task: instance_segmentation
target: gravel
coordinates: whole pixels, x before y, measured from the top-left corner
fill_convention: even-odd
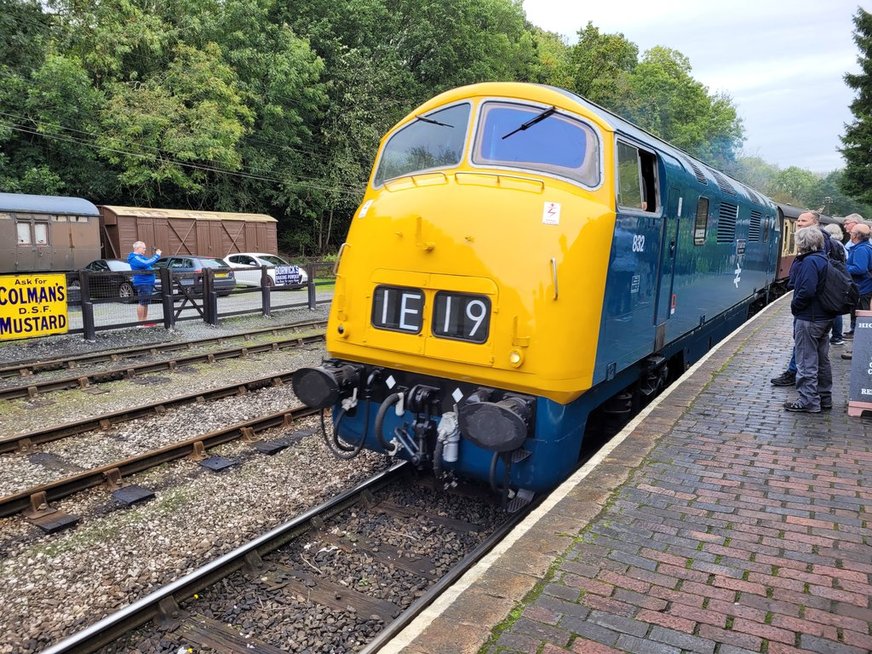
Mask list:
[[[314,311],[299,309],[274,312],[270,319],[259,315],[242,316],[222,319],[218,326],[213,327],[199,320],[185,321],[177,323],[174,330],[167,330],[161,327],[143,329],[133,328],[100,331],[93,342],[86,341],[81,334],[57,335],[25,340],[0,342],[0,365],[5,366],[24,361],[90,354],[101,351],[176,341],[186,341],[239,333],[259,327],[267,327],[327,318],[328,306],[322,304]]]
[[[214,474],[191,460],[179,460],[126,480],[156,490],[155,500],[129,508],[119,507],[104,488],[96,488],[55,503],[56,508],[82,518],[77,528],[48,536],[19,516],[0,520],[0,634],[0,654],[38,651],[292,517],[387,465],[384,457],[365,452],[350,462],[335,460],[318,436],[319,430],[272,457],[255,453],[249,444],[239,441],[208,451],[235,460],[236,466]],[[277,386],[239,397],[193,405],[42,446],[32,454],[11,453],[0,457],[0,493],[7,493],[144,450],[298,404],[289,388]],[[152,383],[116,382],[108,393],[58,392],[30,401],[10,401],[0,404],[0,425],[5,433],[23,432],[47,423],[53,424],[209,387],[250,379],[320,361],[323,349],[310,347],[199,367],[189,373],[155,373]],[[0,360],[4,363],[124,347],[138,343],[201,338],[216,334],[216,329],[186,322],[171,334],[161,329],[123,330],[99,333],[96,343],[88,344],[81,337],[59,336],[0,346]],[[225,321],[217,331],[231,334],[257,327],[317,318],[314,312],[303,311],[270,319],[252,318]],[[311,419],[258,437],[267,440],[317,426]]]

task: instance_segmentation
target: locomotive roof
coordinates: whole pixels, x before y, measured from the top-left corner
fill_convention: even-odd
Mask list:
[[[206,221],[222,221],[226,220],[252,222],[278,222],[275,218],[266,214],[227,212],[217,212],[154,208],[101,205],[101,209],[109,211],[117,216],[153,218],[163,218],[186,219]]]
[[[557,94],[585,108],[601,126],[626,135],[642,143],[654,147],[677,160],[684,169],[702,183],[720,187],[723,192],[731,194],[740,189],[751,200],[774,208],[774,204],[769,198],[730,176],[709,166],[702,161],[608,110],[568,90],[555,86],[517,82],[485,82],[449,90],[430,100],[419,107],[409,116],[400,121],[391,131],[408,120],[448,101],[460,99],[474,95],[512,97],[553,104],[556,99],[553,94]]]
[[[99,216],[99,212],[96,206],[83,198],[58,196],[50,196],[8,193],[0,193],[0,211],[7,212],[91,216]]]

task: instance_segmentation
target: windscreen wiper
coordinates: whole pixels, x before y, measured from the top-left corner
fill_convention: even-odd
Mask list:
[[[529,120],[525,122],[515,129],[500,138],[504,140],[518,132],[526,130],[537,123],[544,120],[556,112],[556,107],[553,106]]]
[[[449,124],[444,123],[422,116],[415,116],[415,119],[431,124],[445,127],[454,128],[454,126]]]

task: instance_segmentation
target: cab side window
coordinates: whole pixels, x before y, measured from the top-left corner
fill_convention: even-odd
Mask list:
[[[703,245],[706,239],[708,222],[709,201],[707,197],[699,197],[695,219],[694,232],[694,245]]]
[[[649,212],[655,212],[659,211],[658,200],[656,166],[656,156],[652,153],[619,140],[617,144],[618,164],[618,206]]]

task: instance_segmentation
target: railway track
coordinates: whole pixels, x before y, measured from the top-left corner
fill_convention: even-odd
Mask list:
[[[209,345],[220,344],[239,339],[244,341],[264,335],[278,335],[289,331],[296,333],[325,328],[327,322],[320,320],[295,323],[287,325],[259,328],[242,333],[199,339],[152,344],[135,348],[116,349],[69,357],[60,357],[48,359],[34,359],[24,360],[12,365],[0,367],[0,378],[27,377],[42,372],[77,368],[85,364],[112,363],[125,359],[153,356],[161,353],[188,350]]]
[[[190,456],[198,460],[206,459],[205,453],[210,448],[239,439],[253,439],[256,434],[272,428],[292,426],[295,420],[318,413],[306,407],[270,414],[195,436],[121,460],[113,462],[26,489],[20,492],[0,497],[0,518],[24,512],[29,520],[47,532],[53,532],[74,525],[78,519],[52,507],[51,502],[105,483],[113,491],[122,493],[117,498],[126,503],[134,503],[152,495],[139,487],[124,486],[124,478],[170,461]],[[278,441],[256,443],[255,447],[266,454],[273,454],[290,445],[295,440],[292,436]]]
[[[158,371],[173,370],[180,366],[206,362],[211,363],[224,360],[248,356],[254,354],[297,347],[310,343],[323,341],[324,336],[323,332],[317,334],[304,336],[298,335],[289,338],[253,345],[247,345],[216,351],[177,357],[154,362],[148,362],[84,374],[79,374],[51,380],[29,382],[24,384],[0,388],[0,399],[12,399],[22,397],[35,397],[42,393],[73,388],[86,388],[95,384],[134,378],[138,375]]]
[[[45,654],[143,651],[172,646],[172,651],[186,647],[242,654],[270,654],[289,651],[374,651],[423,611],[439,594],[493,547],[529,510],[510,515],[475,500],[433,494],[432,489],[409,483],[410,475],[404,475],[405,464],[399,464],[255,539],[45,650]]]
[[[233,396],[244,395],[253,391],[272,386],[279,386],[290,381],[293,371],[271,375],[244,382],[238,382],[217,388],[183,395],[116,411],[72,422],[50,425],[42,429],[9,436],[0,437],[0,454],[18,451],[26,452],[41,444],[99,429],[107,429],[114,425],[144,417],[163,414],[167,410],[188,404],[211,401]]]

